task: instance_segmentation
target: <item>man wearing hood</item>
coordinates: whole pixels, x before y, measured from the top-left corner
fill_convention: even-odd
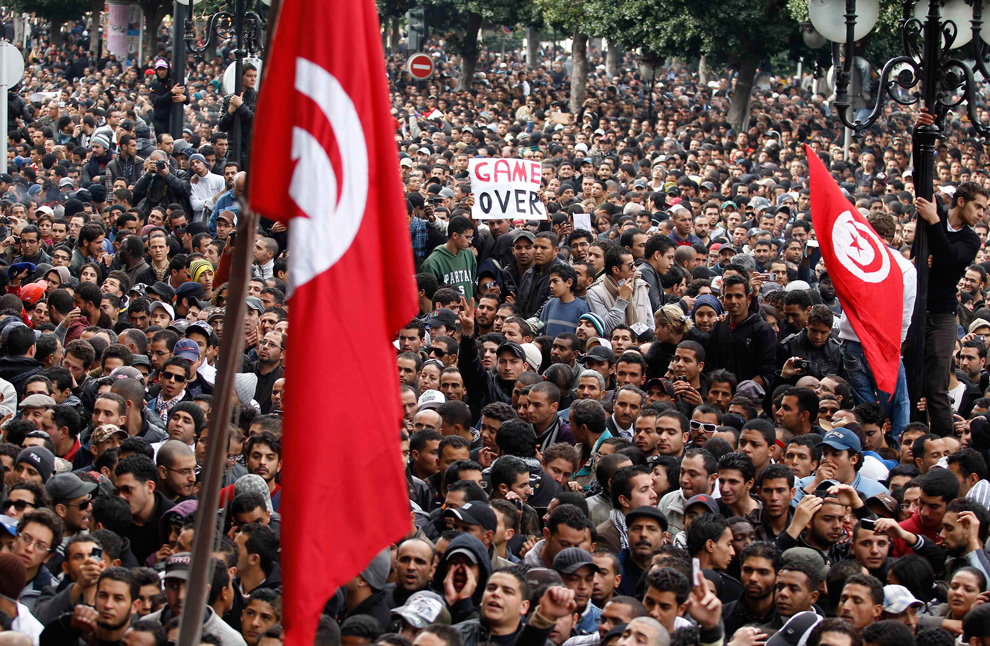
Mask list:
[[[169,121],[173,103],[182,103],[186,101],[185,89],[183,85],[175,82],[171,78],[171,72],[170,65],[167,59],[160,57],[155,60],[154,66],[155,70],[155,77],[149,85],[154,113],[153,121],[156,134],[169,133]]]
[[[383,626],[388,626],[391,620],[391,595],[386,589],[387,580],[390,573],[391,565],[390,548],[386,547],[376,555],[360,574],[351,579],[345,586],[345,601],[340,618],[341,623],[347,617],[359,615],[367,615],[375,618]]]
[[[451,615],[452,624],[478,619],[482,600],[491,570],[490,560],[484,543],[473,535],[462,533],[450,541],[444,554],[437,566],[433,579],[433,587],[445,600]]]

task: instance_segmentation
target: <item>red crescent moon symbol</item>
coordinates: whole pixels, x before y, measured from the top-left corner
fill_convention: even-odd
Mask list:
[[[879,248],[876,243],[870,235],[862,233],[857,225],[859,223],[853,222],[853,227],[860,235],[859,239],[864,241],[874,249],[874,261],[865,266],[856,261],[854,257],[847,253],[846,256],[849,260],[861,268],[864,272],[871,273],[881,270],[883,262],[883,258],[881,254],[885,253],[885,249]]]

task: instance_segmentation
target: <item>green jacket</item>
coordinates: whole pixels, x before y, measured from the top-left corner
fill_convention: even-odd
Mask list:
[[[422,271],[432,273],[437,279],[440,284],[458,288],[469,302],[473,297],[477,271],[477,261],[473,252],[469,249],[464,250],[454,256],[444,244],[436,247],[422,265]]]

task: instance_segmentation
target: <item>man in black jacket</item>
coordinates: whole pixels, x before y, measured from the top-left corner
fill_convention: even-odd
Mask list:
[[[170,64],[167,59],[160,57],[155,60],[155,77],[150,84],[151,100],[154,110],[154,127],[157,135],[169,132],[169,121],[173,103],[185,102],[184,86],[170,78],[171,74]]]
[[[771,383],[776,367],[777,344],[775,332],[759,315],[748,310],[750,287],[746,278],[733,274],[725,279],[722,288],[722,302],[728,317],[725,321],[719,321],[713,328],[706,346],[708,367],[714,369],[725,368],[734,374],[739,381],[754,380],[766,389]]]
[[[965,182],[960,185],[953,196],[951,207],[946,218],[940,218],[935,204],[919,197],[916,201],[918,216],[926,222],[931,252],[931,265],[928,287],[928,308],[925,335],[924,387],[931,432],[944,437],[953,433],[952,403],[948,395],[949,377],[956,338],[956,318],[957,308],[956,285],[974,259],[981,243],[979,236],[971,228],[985,217],[990,192],[975,182]]]
[[[135,205],[144,212],[148,212],[153,208],[157,206],[163,207],[176,202],[182,205],[185,212],[189,214],[193,213],[190,201],[191,186],[183,170],[173,173],[168,163],[168,156],[164,151],[156,150],[144,164],[144,172],[134,186],[133,195]]]

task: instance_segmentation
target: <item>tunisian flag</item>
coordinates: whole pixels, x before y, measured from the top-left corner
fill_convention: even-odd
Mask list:
[[[899,369],[902,324],[903,280],[899,264],[891,251],[858,210],[846,198],[821,161],[810,147],[805,146],[809,166],[812,220],[826,268],[833,283],[844,313],[860,340],[878,389],[889,394],[894,393]]]
[[[413,317],[417,308],[410,238],[391,118],[377,13],[373,0],[283,0],[259,95],[252,148],[249,203],[257,212],[289,225],[289,336],[284,400],[282,561],[288,645],[312,644],[319,616],[331,594],[363,569],[377,553],[410,529],[410,512],[399,440],[402,416],[392,340],[399,329]]]

